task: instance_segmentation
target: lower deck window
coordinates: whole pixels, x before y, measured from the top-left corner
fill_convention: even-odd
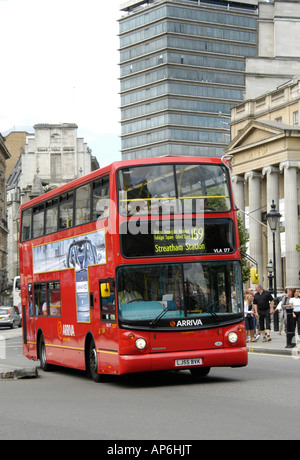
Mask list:
[[[61,317],[61,300],[60,281],[52,281],[48,282],[36,283],[34,285],[34,308],[30,305],[30,316],[40,316]]]

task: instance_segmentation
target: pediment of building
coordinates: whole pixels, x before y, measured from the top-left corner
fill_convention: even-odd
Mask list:
[[[226,150],[227,152],[241,149],[250,148],[255,145],[262,144],[266,142],[269,142],[285,135],[286,128],[292,129],[278,122],[260,121],[250,121],[246,126],[232,141]]]
[[[232,141],[226,150],[227,154],[233,155],[233,162],[234,174],[243,174],[251,169],[260,170],[269,165],[273,165],[278,166],[281,162],[295,159],[295,151],[298,151],[300,139],[300,128],[283,124],[275,121],[251,121]]]

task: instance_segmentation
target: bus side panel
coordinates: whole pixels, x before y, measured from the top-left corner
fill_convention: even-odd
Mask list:
[[[75,273],[73,269],[68,270],[63,270],[57,273],[46,274],[47,279],[59,279],[61,290],[61,316],[53,317],[50,316],[37,318],[36,330],[42,332],[45,338],[47,362],[52,364],[63,365],[76,368],[83,369],[85,365],[84,354],[84,345],[86,324],[81,324],[77,322],[76,296],[75,287]]]

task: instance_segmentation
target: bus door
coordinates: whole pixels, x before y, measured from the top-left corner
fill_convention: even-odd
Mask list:
[[[99,280],[100,302],[100,319],[99,342],[98,350],[100,357],[100,366],[103,371],[111,373],[118,371],[118,334],[116,318],[116,301],[115,280],[111,278]]]
[[[27,300],[27,304],[26,308],[23,308],[23,325],[26,325],[23,332],[23,336],[24,344],[27,345],[27,353],[32,357],[36,357],[36,329],[35,312],[33,290],[33,283],[29,281],[28,286],[28,295],[26,296]]]

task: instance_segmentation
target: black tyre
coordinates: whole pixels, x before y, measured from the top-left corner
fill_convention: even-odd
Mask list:
[[[206,377],[209,373],[211,369],[210,367],[202,368],[191,368],[190,371],[193,376],[198,377]]]
[[[43,335],[41,335],[39,342],[39,354],[40,366],[42,370],[46,372],[50,370],[50,366],[47,362],[46,357],[46,351],[45,340]]]
[[[91,379],[96,382],[100,382],[102,376],[98,372],[98,363],[96,346],[95,345],[94,340],[91,340],[88,351],[87,362],[87,366],[88,374]]]

